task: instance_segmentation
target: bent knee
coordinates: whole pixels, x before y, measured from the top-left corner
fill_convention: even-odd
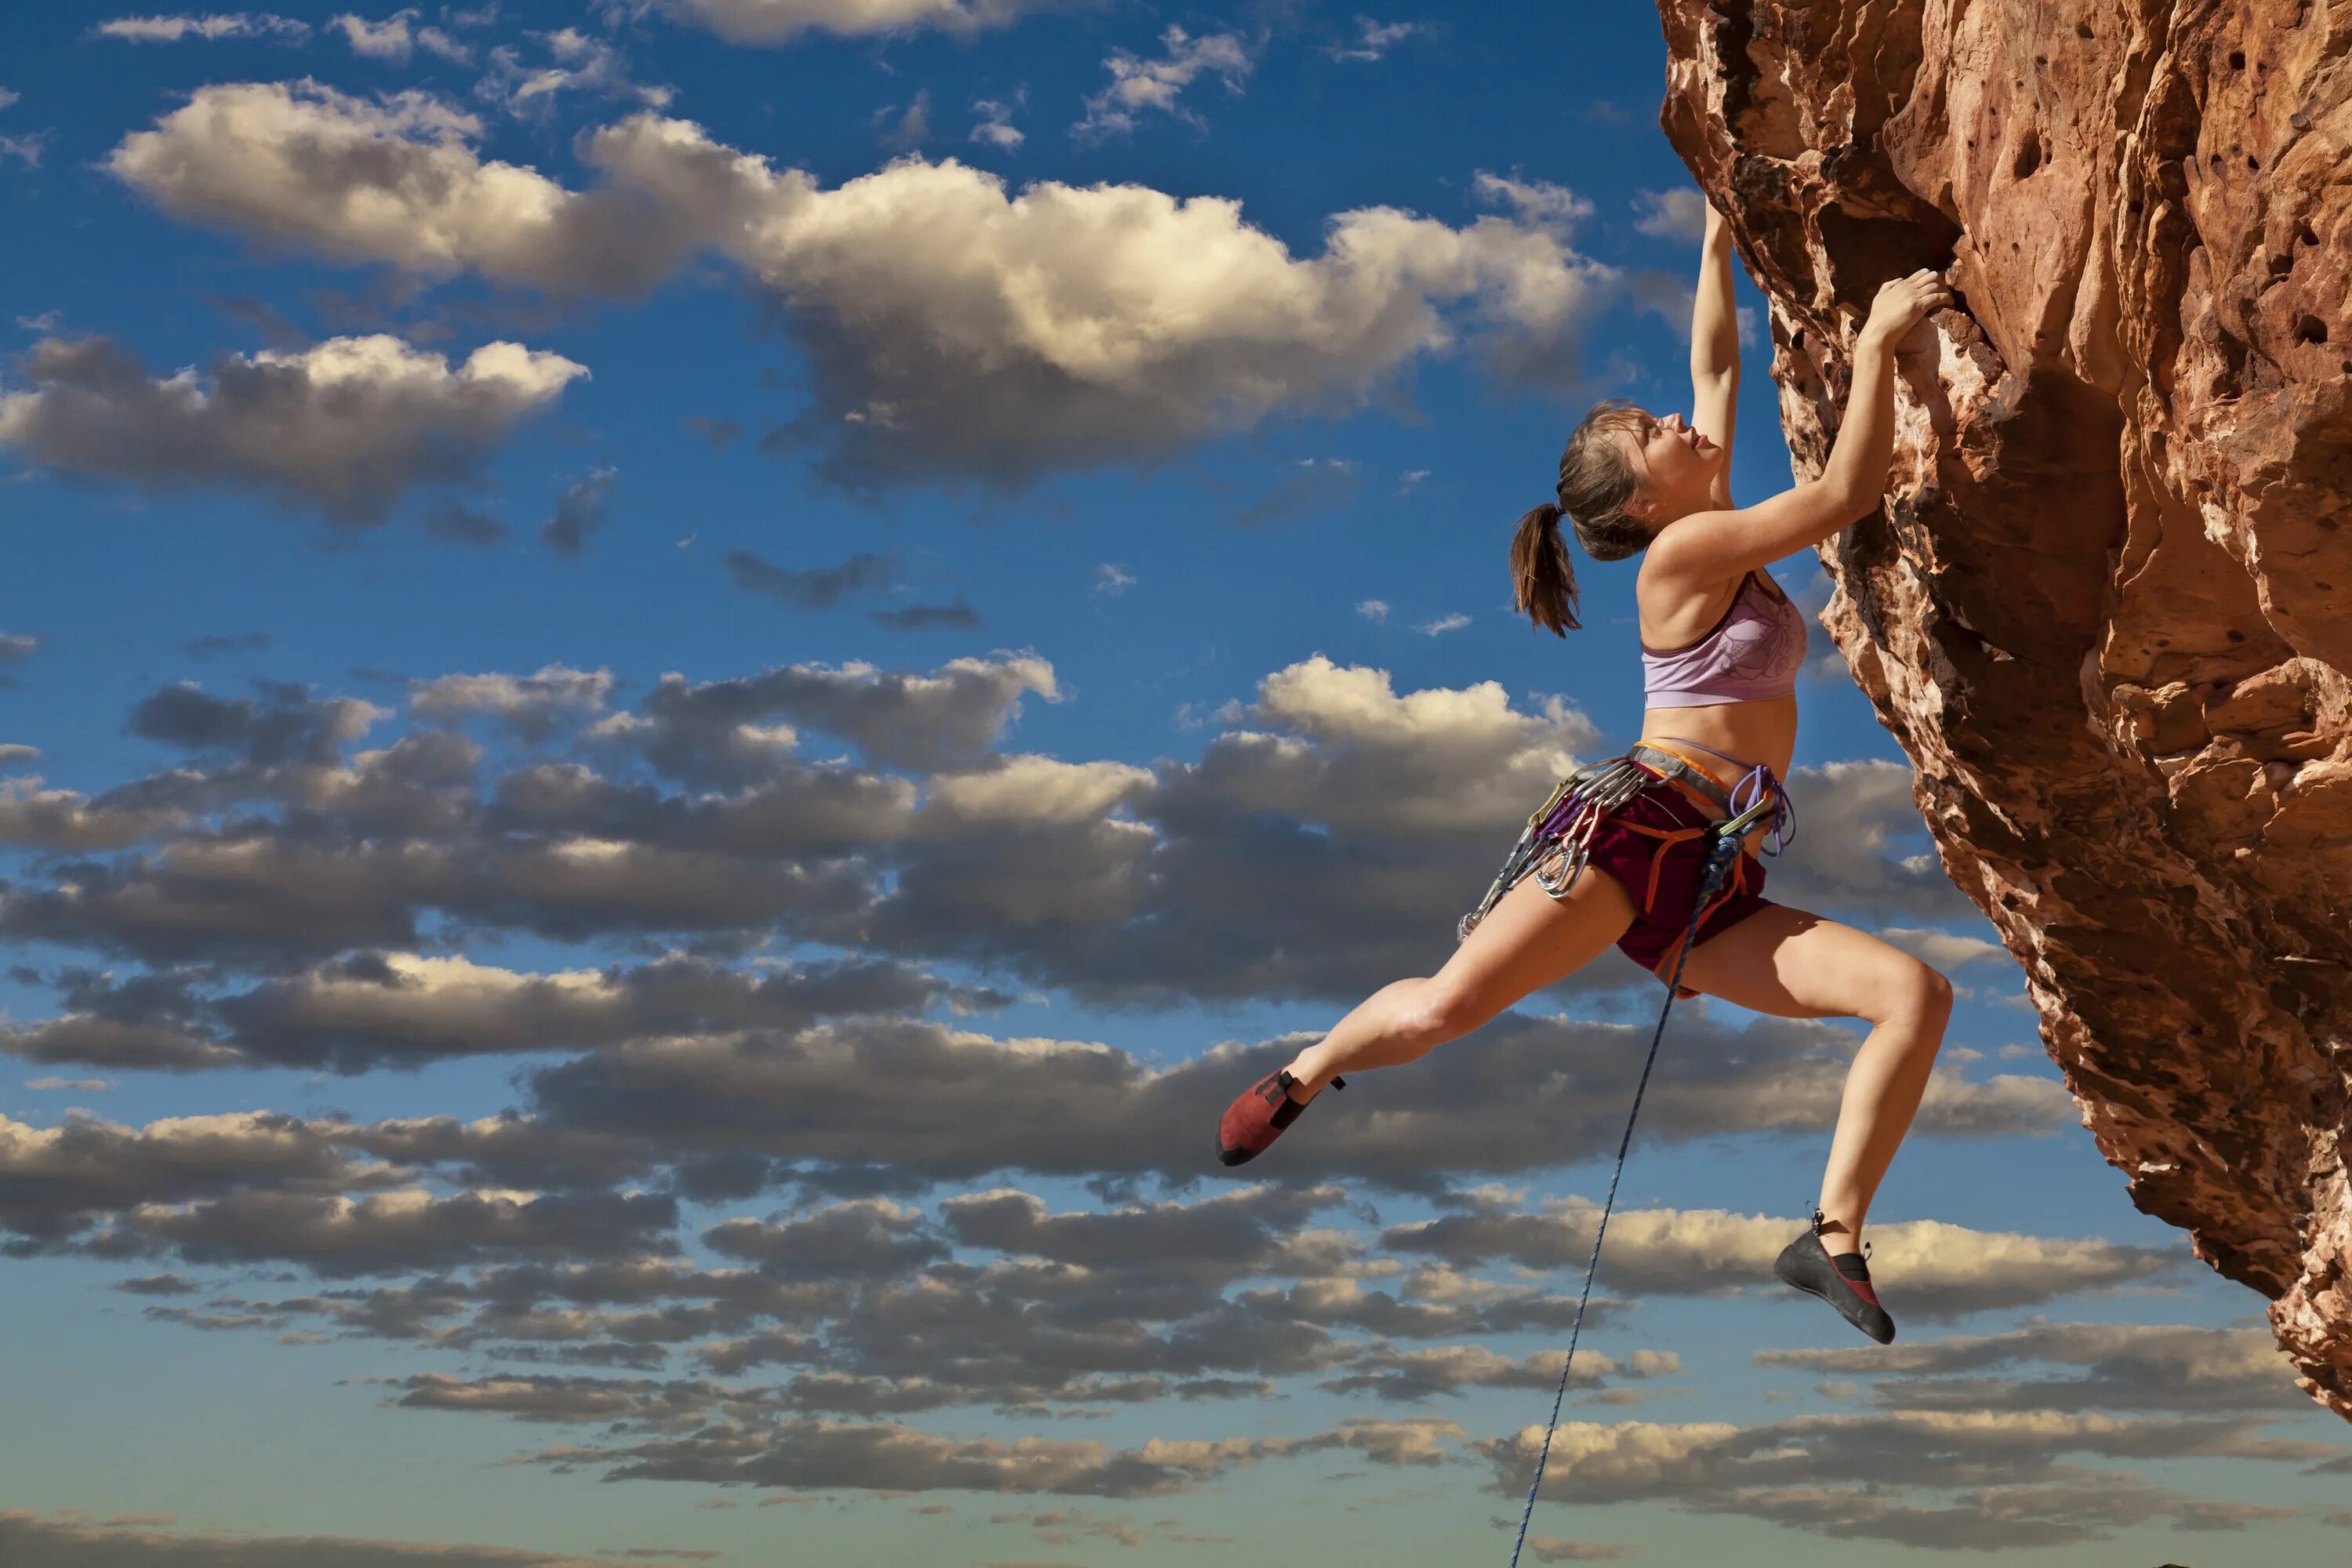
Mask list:
[[[1948,1016],[1954,1002],[1953,987],[1948,977],[1938,971],[1923,963],[1915,966],[1906,973],[1905,983],[1900,991],[1901,1003],[1910,1014]]]

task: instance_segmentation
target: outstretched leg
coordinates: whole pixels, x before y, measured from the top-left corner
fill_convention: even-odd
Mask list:
[[[1227,1165],[1242,1164],[1265,1151],[1321,1089],[1343,1074],[1413,1061],[1441,1043],[1470,1032],[1517,1000],[1581,967],[1621,936],[1634,919],[1634,906],[1625,889],[1605,871],[1588,865],[1561,899],[1553,900],[1531,876],[1507,893],[1434,976],[1392,982],[1355,1008],[1319,1041],[1235,1099],[1219,1122],[1219,1159]]]
[[[1287,1069],[1297,1081],[1291,1097],[1305,1101],[1335,1076],[1411,1062],[1438,1045],[1469,1033],[1514,1003],[1580,969],[1616,942],[1632,923],[1637,910],[1624,889],[1609,874],[1588,865],[1562,900],[1549,896],[1530,875],[1512,888],[1432,977],[1394,981],[1358,1005],[1317,1043],[1298,1053]]]
[[[1916,1111],[1939,1049],[1953,999],[1948,981],[1927,964],[1866,932],[1785,906],[1769,905],[1692,950],[1683,973],[1683,984],[1757,1012],[1789,1017],[1857,1016],[1873,1025],[1849,1071],[1819,1199],[1824,1215],[1822,1244],[1832,1255],[1856,1251],[1870,1204]]]

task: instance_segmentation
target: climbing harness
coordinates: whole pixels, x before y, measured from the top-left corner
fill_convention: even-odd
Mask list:
[[[1543,1431],[1543,1447],[1536,1455],[1536,1479],[1527,1486],[1527,1508],[1519,1516],[1519,1538],[1510,1550],[1510,1568],[1519,1568],[1519,1552],[1527,1549],[1527,1527],[1536,1515],[1536,1495],[1543,1485],[1543,1468],[1552,1456],[1552,1438],[1559,1430],[1559,1406],[1569,1394],[1569,1374],[1576,1364],[1576,1341],[1585,1333],[1585,1307],[1592,1304],[1592,1279],[1601,1267],[1601,1237],[1609,1234],[1609,1217],[1616,1209],[1616,1189],[1625,1175],[1625,1156],[1633,1148],[1633,1124],[1642,1111],[1642,1095],[1649,1087],[1649,1071],[1658,1064],[1658,1041],[1665,1038],[1665,1017],[1675,1010],[1675,995],[1682,984],[1682,963],[1691,956],[1691,942],[1698,934],[1698,923],[1740,859],[1740,840],[1769,813],[1773,817],[1773,843],[1789,842],[1784,831],[1789,801],[1777,786],[1766,787],[1771,773],[1757,765],[1730,795],[1735,803],[1745,792],[1748,802],[1730,818],[1707,825],[1707,858],[1698,883],[1698,894],[1675,958],[1675,973],[1665,984],[1665,1005],[1658,1009],[1658,1026],[1649,1037],[1649,1054],[1642,1062],[1642,1077],[1633,1089],[1633,1110],[1625,1113],[1625,1135],[1618,1139],[1618,1164],[1609,1179],[1609,1197],[1601,1205],[1601,1221],[1592,1233],[1592,1257],[1585,1264],[1585,1289],[1576,1300],[1576,1321],[1569,1331],[1569,1355],[1559,1367],[1559,1388],[1552,1392],[1552,1421]],[[1571,773],[1528,824],[1528,835],[1535,835],[1539,820],[1548,820],[1577,795],[1569,789],[1581,773]],[[1508,888],[1496,879],[1500,891],[1489,891],[1475,916],[1462,922],[1465,937]],[[1578,858],[1568,881],[1576,880],[1576,870],[1583,867],[1583,858]],[[1583,826],[1583,843],[1592,839],[1592,826]],[[1546,848],[1538,848],[1528,866],[1542,858]],[[1559,899],[1567,889],[1553,894],[1550,880],[1542,889]],[[1518,848],[1528,847],[1528,837],[1521,837]],[[1650,751],[1639,744],[1630,754]],[[1606,775],[1606,763],[1597,775]],[[1510,875],[1510,863],[1506,863],[1506,875]]]
[[[1507,892],[1530,872],[1551,899],[1564,900],[1589,860],[1591,839],[1604,818],[1663,777],[1667,781],[1686,785],[1720,810],[1755,821],[1764,805],[1774,807],[1772,845],[1765,852],[1778,856],[1793,838],[1793,812],[1766,765],[1755,764],[1727,792],[1716,779],[1676,754],[1638,742],[1628,753],[1582,766],[1563,778],[1533,815],[1479,905],[1457,922],[1457,941],[1465,940]],[[1718,826],[1668,830],[1626,822],[1628,829],[1671,843],[1708,834]],[[1657,868],[1654,864],[1650,894],[1654,897]],[[1699,742],[1676,741],[1713,752]]]

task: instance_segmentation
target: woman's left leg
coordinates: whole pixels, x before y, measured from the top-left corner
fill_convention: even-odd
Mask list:
[[[1952,1002],[1949,982],[1931,966],[1865,932],[1801,910],[1769,903],[1691,950],[1683,969],[1682,984],[1759,1013],[1789,1017],[1858,1016],[1873,1025],[1850,1069],[1818,1203],[1824,1214],[1822,1242],[1832,1255],[1856,1250],[1870,1203],[1917,1110],[1942,1040]]]

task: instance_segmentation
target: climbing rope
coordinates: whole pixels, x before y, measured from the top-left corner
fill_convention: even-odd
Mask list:
[[[1699,920],[1728,877],[1741,854],[1743,836],[1776,804],[1777,792],[1766,792],[1735,816],[1711,826],[1704,870],[1690,924],[1684,934],[1662,1011],[1635,1092],[1600,1221],[1554,1404],[1511,1558],[1512,1568],[1517,1567],[1558,1422],[1597,1269],[1602,1241],[1627,1159],[1635,1121]]]

